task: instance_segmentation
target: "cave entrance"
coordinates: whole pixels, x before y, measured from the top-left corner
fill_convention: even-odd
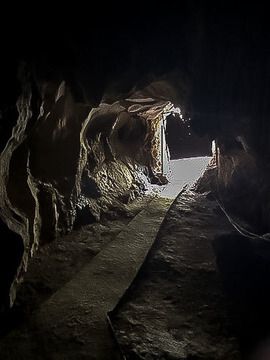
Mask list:
[[[190,119],[184,119],[181,114],[180,110],[169,114],[163,119],[165,131],[164,134],[169,153],[170,160],[174,160],[186,158],[190,158],[206,156],[212,156],[212,146],[210,141],[207,136],[200,137],[193,132],[190,123]]]
[[[173,107],[168,113],[164,112],[160,127],[160,135],[161,163],[162,175],[167,177],[172,187],[176,186],[179,188],[185,185],[194,183],[203,173],[213,157],[213,145],[208,137],[200,137],[193,132],[191,126],[190,119],[184,119],[179,108]]]
[[[157,81],[150,84],[146,87],[136,91],[121,103],[126,109],[130,118],[128,128],[136,127],[136,121],[145,131],[137,132],[135,138],[143,138],[136,150],[136,158],[139,163],[145,164],[152,184],[163,185],[177,177],[179,181],[194,179],[195,175],[199,177],[201,172],[209,162],[212,156],[211,145],[210,138],[197,136],[192,130],[190,118],[186,119],[181,113],[181,109],[168,99],[175,98],[174,93],[174,89],[167,83],[163,81]],[[129,138],[127,142],[129,150],[131,148],[132,142]],[[113,131],[117,131],[117,126],[115,126]],[[132,119],[134,126],[132,124],[131,119]]]

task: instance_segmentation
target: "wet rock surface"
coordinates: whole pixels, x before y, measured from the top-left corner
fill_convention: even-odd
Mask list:
[[[138,278],[112,315],[112,321],[119,342],[127,359],[204,359],[211,360],[216,359],[233,360],[240,359],[236,339],[233,335],[231,320],[227,307],[227,302],[224,295],[220,277],[217,271],[211,243],[215,237],[231,230],[231,226],[220,212],[215,202],[207,199],[205,195],[188,191],[178,197],[167,215],[153,248]]]

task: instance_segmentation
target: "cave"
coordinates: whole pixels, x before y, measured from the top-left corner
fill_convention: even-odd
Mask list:
[[[7,24],[1,22],[0,173],[0,359],[11,360],[95,359],[100,360],[202,359],[213,360],[270,360],[270,234],[269,147],[270,85],[270,31],[266,5],[260,4],[183,0],[178,4],[131,6],[96,4],[89,11],[78,3],[59,8],[42,5],[41,11],[24,6],[2,12]]]

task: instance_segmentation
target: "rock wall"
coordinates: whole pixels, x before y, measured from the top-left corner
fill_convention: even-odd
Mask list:
[[[216,148],[214,160],[206,173],[196,186],[200,192],[213,190],[224,206],[232,217],[238,219],[244,223],[244,227],[258,234],[262,234],[269,233],[269,217],[270,211],[269,184],[269,160],[266,155],[268,146],[266,146],[264,151],[257,142],[252,129],[252,121],[250,118],[250,122],[235,126],[235,123],[230,123],[224,124],[216,135],[215,140]]]
[[[103,5],[99,16],[90,16],[79,8],[80,27],[74,26],[74,5],[70,17],[57,16],[54,24],[52,11],[43,23],[39,14],[28,19],[19,12],[18,31],[4,37],[2,56],[3,64],[0,68],[3,93],[0,99],[0,148],[0,208],[1,226],[4,236],[2,257],[4,269],[2,274],[5,291],[1,296],[0,303],[9,304],[13,302],[16,287],[27,267],[28,259],[42,243],[52,240],[55,236],[87,221],[95,221],[112,208],[121,207],[142,190],[149,176],[158,183],[162,182],[159,139],[157,135],[163,111],[170,101],[184,108],[192,120],[192,128],[196,134],[207,136],[209,140],[216,139],[218,147],[218,179],[220,190],[237,211],[263,231],[269,228],[269,153],[270,114],[269,89],[270,60],[269,22],[264,7],[245,4],[237,8],[236,4],[182,1],[180,11],[176,6],[167,11],[150,8],[149,16],[145,8],[140,11],[130,11],[128,16],[122,16],[122,11],[104,13]],[[5,25],[1,33],[7,34]]]
[[[44,81],[35,82],[25,73],[21,83],[21,93],[17,101],[17,118],[12,119],[15,123],[10,137],[0,156],[1,183],[0,190],[1,225],[3,229],[2,275],[5,285],[0,300],[3,308],[9,307],[14,301],[18,284],[22,281],[29,260],[41,245],[74,228],[100,219],[106,212],[116,217],[118,212],[125,211],[125,205],[147,189],[151,178],[161,183],[165,180],[162,176],[159,161],[160,156],[159,127],[163,112],[173,107],[169,101],[149,97],[151,92],[147,89],[148,99],[141,91],[130,94],[129,98],[111,103],[102,102],[96,107],[76,101],[71,88],[64,80]]]
[[[1,154],[1,191],[0,198],[2,222],[7,225],[10,232],[8,238],[17,240],[2,239],[4,244],[9,241],[14,242],[13,251],[2,252],[7,266],[2,275],[12,273],[14,278],[8,280],[11,291],[5,291],[0,300],[4,307],[8,306],[13,303],[15,296],[15,289],[27,268],[28,259],[34,254],[40,244],[51,240],[59,233],[71,229],[74,218],[72,210],[76,207],[73,194],[76,189],[75,179],[78,167],[80,150],[80,131],[83,121],[89,112],[89,108],[74,103],[69,91],[64,82],[43,84],[37,97],[33,99],[33,87],[30,80],[25,78],[22,84],[22,92],[17,101],[17,109],[18,117],[15,125],[12,130],[12,134]],[[11,244],[6,244],[6,248],[12,248]],[[15,265],[13,258],[17,258]]]
[[[269,176],[266,170],[268,166],[268,161],[265,161],[255,149],[250,147],[238,137],[232,137],[231,141],[219,139],[217,141],[219,145],[217,149],[217,164],[218,168],[217,175],[217,189],[220,197],[224,203],[232,213],[244,220],[253,231],[262,234],[269,232],[269,207],[270,201],[269,194]]]

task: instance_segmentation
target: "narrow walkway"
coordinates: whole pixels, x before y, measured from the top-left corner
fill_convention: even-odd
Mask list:
[[[127,289],[137,273],[156,237],[157,232],[172,200],[157,197],[147,207],[128,224],[127,228],[118,235],[116,239],[95,257],[92,262],[79,272],[75,278],[59,291],[45,304],[37,315],[36,320],[41,325],[43,334],[46,334],[46,347],[51,349],[51,359],[63,358],[68,359],[89,359],[108,360],[118,359],[118,353],[115,349],[115,345],[106,320],[107,313],[115,307],[119,299]]]
[[[143,210],[119,233],[117,237],[92,259],[90,263],[83,267],[74,278],[59,290],[34,313],[28,323],[28,327],[15,330],[6,337],[0,344],[0,356],[6,360],[17,360],[21,359],[34,360],[74,360],[82,359],[110,360],[119,359],[119,353],[107,322],[107,313],[113,310],[136,276],[149,251],[155,239],[161,224],[170,206],[181,189],[187,179],[179,180],[186,173],[190,181],[199,176],[206,164],[208,159],[201,160],[195,159],[197,173],[194,175],[194,166],[191,177],[190,167],[193,159],[176,161],[172,169],[171,182],[164,188],[162,194],[148,203],[147,207]]]
[[[210,201],[204,194],[200,194],[187,190],[178,197],[167,214],[160,231],[147,259],[140,271],[135,283],[125,295],[116,309],[110,316],[118,340],[127,359],[141,360],[145,359],[158,360],[188,359],[205,360],[240,360],[240,356],[237,341],[232,330],[233,320],[227,309],[228,302],[223,293],[222,282],[216,266],[216,260],[212,245],[213,240],[231,232],[232,226],[219,208],[215,201]]]
[[[8,336],[0,345],[0,354],[7,360],[28,359],[42,360],[47,359],[53,360],[58,359],[72,360],[79,359],[111,360],[120,358],[107,322],[107,313],[114,308],[135,277],[156,237],[157,233],[167,211],[176,196],[181,189],[175,187],[174,194],[170,190],[170,197],[158,197],[153,199],[144,210],[139,213],[115,239],[110,243],[66,285],[58,291],[34,313],[30,322],[30,328],[19,329]],[[16,347],[12,346],[16,341]]]

